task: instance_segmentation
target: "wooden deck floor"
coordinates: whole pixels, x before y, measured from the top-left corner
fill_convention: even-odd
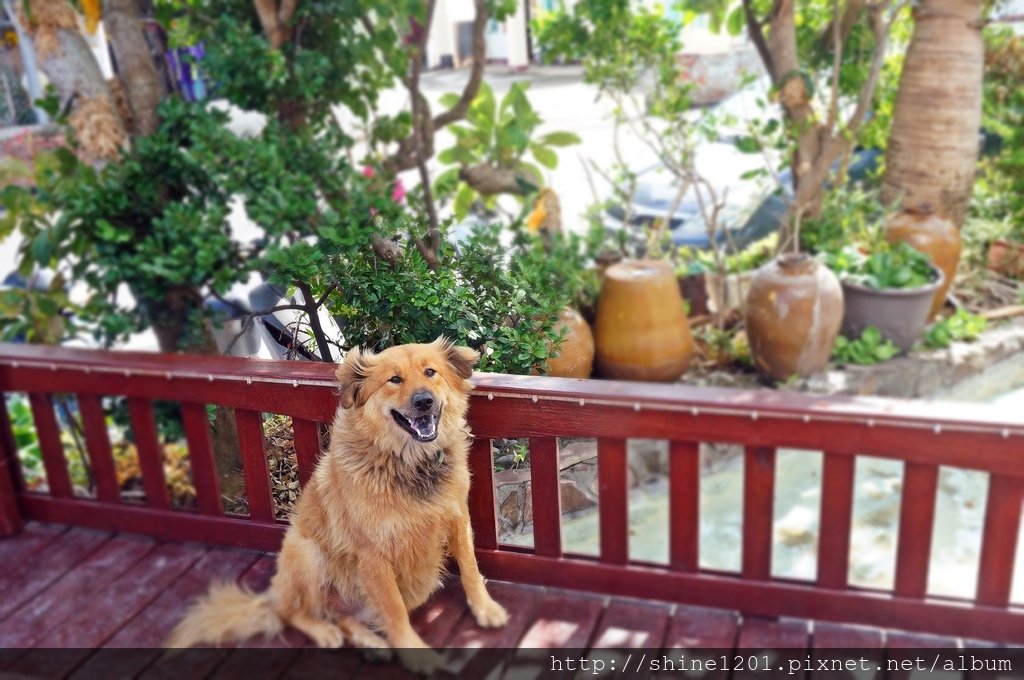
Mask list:
[[[213,676],[259,678],[309,677],[319,669],[330,669],[332,677],[394,678],[403,675],[396,667],[365,661],[361,653],[340,654],[307,648],[307,639],[292,630],[279,639],[254,641],[244,646],[284,648],[276,654],[255,654],[238,649],[192,650],[170,661],[159,647],[180,617],[185,605],[215,580],[236,579],[256,590],[265,589],[274,570],[274,555],[188,544],[162,543],[143,537],[32,523],[17,537],[0,540],[0,677],[7,673],[25,676],[93,678],[170,676],[196,678]],[[539,677],[550,665],[551,654],[537,648],[565,648],[593,655],[606,648],[612,659],[625,648],[668,649],[713,647],[728,651],[786,647],[798,659],[814,648],[875,648],[884,656],[887,648],[959,646],[960,640],[787,620],[743,619],[734,612],[613,598],[491,581],[491,594],[511,611],[511,623],[501,630],[480,630],[467,612],[461,587],[454,581],[414,614],[414,625],[429,645],[445,648],[449,668],[468,677]]]

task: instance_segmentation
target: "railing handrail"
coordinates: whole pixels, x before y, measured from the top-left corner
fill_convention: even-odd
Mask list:
[[[966,402],[843,395],[817,395],[785,390],[713,387],[622,381],[590,380],[485,373],[477,372],[473,377],[477,396],[491,394],[501,397],[577,403],[670,411],[738,416],[792,419],[796,423],[806,423],[808,418],[821,422],[857,422],[917,429],[989,433],[1005,438],[1024,436],[1024,413],[999,406]],[[181,379],[220,380],[336,388],[336,365],[322,362],[266,360],[236,357],[127,351],[109,351],[51,346],[0,343],[0,367],[75,368],[88,372]]]

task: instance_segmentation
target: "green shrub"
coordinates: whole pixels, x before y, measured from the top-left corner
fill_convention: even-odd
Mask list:
[[[477,227],[457,252],[451,246],[441,251],[442,264],[435,270],[429,268],[417,249],[408,247],[395,270],[381,268],[372,256],[351,258],[345,265],[345,287],[328,302],[328,308],[342,320],[345,345],[381,349],[395,344],[431,341],[440,334],[481,351],[479,370],[523,374],[536,370],[544,373],[546,360],[562,343],[554,328],[559,309],[586,299],[593,292],[593,282],[585,272],[586,252],[582,239],[572,236],[551,238],[549,250],[544,239],[520,233],[509,250],[501,246],[499,225]]]

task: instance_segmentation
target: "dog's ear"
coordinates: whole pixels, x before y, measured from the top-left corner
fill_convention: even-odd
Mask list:
[[[435,342],[439,343],[448,362],[456,374],[463,379],[468,379],[472,375],[474,366],[478,363],[480,356],[479,352],[471,348],[463,346],[458,346],[446,339],[442,336]]]
[[[341,385],[341,393],[340,402],[342,407],[347,409],[356,406],[362,406],[366,400],[362,388],[367,375],[368,366],[366,360],[372,354],[368,352],[362,352],[359,347],[353,347],[346,355],[342,364],[340,364],[336,372],[336,376]]]

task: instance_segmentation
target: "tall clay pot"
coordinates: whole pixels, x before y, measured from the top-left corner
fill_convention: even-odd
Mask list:
[[[588,378],[592,372],[595,350],[594,339],[590,327],[580,313],[569,307],[565,307],[561,311],[554,327],[556,334],[565,329],[566,333],[557,355],[547,360],[547,371],[549,376],[572,378]]]
[[[935,213],[929,205],[922,205],[915,208],[909,208],[895,214],[888,219],[885,229],[885,239],[891,243],[904,242],[917,250],[930,256],[934,265],[943,272],[944,281],[936,292],[928,317],[929,320],[935,317],[944,304],[948,291],[954,280],[962,249],[961,235],[953,222]]]
[[[681,377],[693,355],[694,346],[674,270],[668,262],[651,260],[624,262],[610,266],[606,271],[598,301],[595,327],[596,363],[602,377],[634,380],[671,381]]]
[[[830,359],[843,317],[843,296],[839,280],[829,269],[803,253],[783,255],[758,269],[753,276],[745,307],[745,325],[752,356],[759,372],[766,377],[777,380],[785,380],[795,375],[806,376],[823,369]]]

